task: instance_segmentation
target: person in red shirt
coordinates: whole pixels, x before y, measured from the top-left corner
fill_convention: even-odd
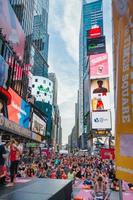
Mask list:
[[[13,138],[10,143],[10,152],[9,159],[11,164],[10,165],[10,176],[11,182],[6,186],[13,186],[14,184],[14,180],[16,168],[17,162],[17,154],[19,150],[17,147],[17,143]]]

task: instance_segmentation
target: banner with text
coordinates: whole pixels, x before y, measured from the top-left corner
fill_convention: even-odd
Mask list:
[[[114,44],[115,58],[114,58],[117,74],[117,97],[116,128],[116,175],[118,179],[121,179],[131,183],[133,183],[133,126],[133,0],[113,0],[113,10],[114,32]]]

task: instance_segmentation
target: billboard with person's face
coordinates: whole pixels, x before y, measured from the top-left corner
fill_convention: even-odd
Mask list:
[[[9,41],[12,46],[14,51],[16,52],[17,56],[19,56],[19,59],[23,59],[24,52],[25,40],[25,36],[20,24],[10,4],[9,0],[0,0],[0,28],[2,28],[2,33],[6,36],[6,40]]]
[[[91,80],[91,94],[99,94],[97,93],[105,94],[109,92],[110,91],[109,86],[109,80],[107,79],[99,79],[97,80]]]
[[[109,76],[108,61],[108,54],[106,53],[101,53],[103,54],[91,55],[90,58],[90,78],[92,79],[101,78],[105,78]]]
[[[10,88],[8,89],[10,90],[8,90],[11,95],[12,98],[11,103],[12,104],[8,105],[8,119],[18,124],[22,127],[24,128],[28,128],[29,127],[30,111],[30,105],[23,100],[19,95],[17,95],[15,91]]]

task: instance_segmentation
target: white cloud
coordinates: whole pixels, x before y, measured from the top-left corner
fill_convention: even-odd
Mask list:
[[[57,4],[57,0],[51,0],[50,2],[51,10],[50,8],[51,13],[55,13],[53,16],[52,25],[55,30],[57,30],[64,41],[65,43],[66,49],[75,62],[78,63],[79,47],[78,41],[79,39],[79,33],[80,21],[81,5],[81,1],[79,0],[58,0],[58,2]],[[57,9],[57,5],[58,6],[62,7],[59,5],[62,4],[63,6],[63,11]],[[59,15],[60,11],[62,16]]]
[[[50,43],[49,58],[50,70],[55,71],[58,81],[58,102],[62,119],[63,137],[63,143],[66,143],[69,135],[74,125],[75,115],[75,102],[77,101],[78,79],[78,71],[79,43],[79,36],[81,5],[81,0],[50,0],[49,26],[50,38],[50,42],[54,39],[55,44],[57,39],[58,41],[54,46]],[[62,42],[61,47],[57,48],[59,42]],[[66,54],[62,56],[62,52],[63,50]],[[62,49],[61,48],[65,48],[65,51]]]

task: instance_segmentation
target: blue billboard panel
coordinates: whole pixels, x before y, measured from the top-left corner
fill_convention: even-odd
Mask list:
[[[22,113],[19,121],[19,125],[24,128],[28,128],[29,126],[30,111],[30,105],[23,100],[21,102],[21,107]]]

